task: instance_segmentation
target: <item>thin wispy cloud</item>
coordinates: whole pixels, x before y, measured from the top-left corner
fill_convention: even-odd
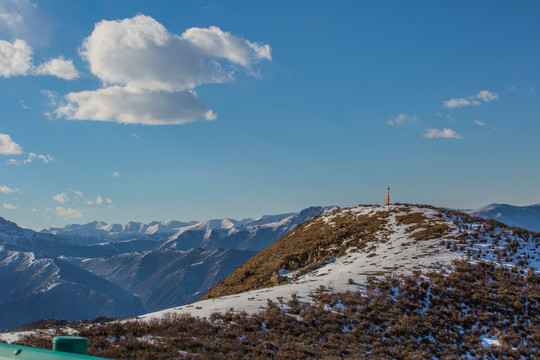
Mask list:
[[[449,109],[471,106],[477,106],[482,104],[482,101],[486,103],[493,101],[498,99],[498,93],[492,92],[486,90],[482,90],[476,94],[472,95],[467,98],[454,98],[447,100],[443,101],[443,106]]]
[[[483,122],[479,120],[475,120],[477,119],[473,120],[473,123],[479,126],[484,126],[486,125],[485,122]]]
[[[41,162],[45,164],[48,164],[54,162],[54,158],[52,156],[32,153],[28,153],[28,155],[26,159],[21,161],[15,159],[11,159],[6,163],[9,165],[13,165],[18,166],[22,164],[25,165],[32,163],[36,161]]]
[[[408,123],[414,123],[419,121],[419,117],[415,115],[403,114],[398,114],[397,116],[387,121],[386,124],[391,126],[400,125],[404,125]]]
[[[29,0],[0,0],[0,34],[3,38],[18,39],[22,39],[28,42],[32,42],[36,45],[42,45],[47,44],[51,33],[51,29],[46,19],[47,17],[37,3]]]
[[[207,28],[190,28],[181,35],[171,33],[161,24],[149,16],[138,15],[133,18],[115,21],[102,21],[97,23],[91,35],[84,40],[81,50],[81,56],[88,62],[91,72],[106,85],[100,89],[68,93],[65,98],[67,103],[56,109],[56,116],[74,120],[87,120],[154,125],[180,124],[201,120],[212,120],[216,118],[216,114],[200,101],[194,89],[201,84],[229,82],[234,79],[236,74],[240,72],[256,76],[253,65],[261,60],[271,60],[271,50],[269,45],[253,43],[233,35],[214,26]]]
[[[465,137],[461,135],[460,135],[453,130],[448,128],[444,128],[441,130],[439,129],[429,128],[427,129],[426,129],[423,135],[426,138],[435,138],[458,139],[462,139]]]
[[[120,173],[116,171],[113,171],[112,173],[112,177],[115,178],[116,178],[120,177]]]
[[[18,208],[17,206],[7,203],[4,203],[3,205],[4,209],[9,210],[14,210]]]

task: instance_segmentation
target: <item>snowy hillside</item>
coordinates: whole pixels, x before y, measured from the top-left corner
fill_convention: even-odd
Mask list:
[[[524,269],[533,268],[540,271],[540,237],[524,230],[508,228],[501,224],[474,220],[463,213],[429,207],[394,205],[385,207],[371,206],[362,206],[332,211],[303,224],[257,255],[208,292],[206,299],[196,303],[147,315],[141,318],[148,319],[163,316],[166,312],[189,313],[195,316],[209,316],[214,312],[225,312],[232,308],[238,311],[256,312],[266,308],[268,299],[278,301],[295,293],[300,300],[309,301],[311,295],[321,287],[335,291],[363,291],[368,277],[395,274],[409,274],[416,270],[450,269],[455,259],[469,259],[474,262],[485,260],[512,267],[516,264]]]
[[[508,225],[523,228],[532,231],[540,232],[540,203],[528,206],[516,206],[505,204],[493,204],[480,208],[472,210],[465,210],[468,214],[486,219],[493,219],[499,221]]]

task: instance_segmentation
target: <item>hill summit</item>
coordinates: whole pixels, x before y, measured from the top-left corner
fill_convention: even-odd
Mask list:
[[[511,266],[518,265],[524,268],[532,267],[538,270],[540,262],[538,234],[517,228],[513,228],[492,220],[486,220],[455,211],[423,205],[398,205],[387,206],[359,206],[333,210],[304,223],[255,256],[210,290],[203,299],[207,299],[280,285],[295,286],[297,290],[306,285],[311,292],[317,285],[343,290],[353,290],[352,284],[365,283],[367,276],[397,273],[409,273],[414,270],[430,269],[449,266],[455,259],[487,260]]]

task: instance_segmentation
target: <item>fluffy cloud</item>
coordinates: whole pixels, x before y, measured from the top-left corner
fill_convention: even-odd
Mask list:
[[[492,92],[485,90],[483,90],[478,93],[470,96],[466,99],[467,98],[454,98],[443,102],[443,106],[450,109],[469,106],[476,106],[481,104],[480,99],[487,103],[492,101],[498,99],[498,93]]]
[[[209,83],[222,83],[234,79],[235,73],[240,70],[253,75],[252,65],[261,60],[271,60],[271,51],[270,46],[250,42],[223,31],[216,27],[187,29],[181,36],[170,33],[164,26],[149,16],[138,15],[133,18],[115,21],[102,21],[97,23],[91,35],[84,40],[81,50],[82,57],[88,61],[91,72],[105,84],[102,89],[72,93],[66,96],[67,103],[56,110],[57,116],[75,120],[90,120],[157,125],[170,124],[180,124],[197,120],[214,120],[216,115],[200,101],[193,89],[202,84]]]
[[[72,60],[66,60],[62,57],[50,60],[34,68],[32,60],[32,49],[24,40],[18,39],[11,43],[0,39],[0,76],[6,77],[21,75],[49,75],[54,76],[68,80],[71,80],[79,76],[78,72],[73,65]]]
[[[70,102],[66,105],[59,107],[56,111],[57,115],[75,120],[114,121],[127,124],[146,124],[150,125],[181,124],[198,120],[214,120],[217,116],[201,102],[193,91],[170,92],[150,92],[138,91],[134,92],[120,86],[113,86],[95,91],[86,91],[67,94],[66,99]]]
[[[120,173],[116,171],[113,171],[112,176],[113,178],[117,178],[120,177]]]
[[[0,76],[7,77],[18,75],[25,75],[29,73],[32,68],[32,48],[24,41],[19,39],[11,43],[0,39]]]
[[[66,208],[58,206],[57,208],[56,206],[55,212],[58,217],[69,218],[78,218],[83,216],[81,212],[79,210],[70,208]]]
[[[15,192],[15,190],[10,188],[6,186],[0,186],[0,193],[4,193],[7,194]]]
[[[35,70],[35,74],[44,75],[49,75],[58,77],[67,80],[71,80],[79,77],[79,73],[74,66],[72,60],[66,60],[62,57],[54,59],[52,59],[49,61],[38,66]]]
[[[430,128],[425,130],[424,137],[429,138],[449,138],[462,139],[465,137],[458,134],[453,130],[448,128],[443,128],[442,130]]]
[[[5,155],[17,155],[22,153],[22,149],[19,145],[12,141],[10,136],[6,134],[0,134],[0,154]]]
[[[8,203],[4,203],[3,206],[5,209],[9,210],[13,210],[18,208],[18,207]]]

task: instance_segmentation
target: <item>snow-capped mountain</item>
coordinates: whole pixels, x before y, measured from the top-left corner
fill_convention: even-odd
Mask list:
[[[465,210],[468,214],[486,219],[493,219],[508,225],[523,228],[532,231],[540,232],[540,203],[527,206],[516,206],[505,204],[491,204],[477,209]]]
[[[141,251],[153,249],[164,249],[173,248],[179,250],[188,250],[193,248],[216,249],[261,250],[303,222],[323,213],[338,208],[334,206],[327,207],[311,207],[303,210],[298,213],[292,213],[276,215],[265,215],[255,219],[251,218],[237,220],[228,218],[203,221],[192,221],[188,222],[174,221],[161,222],[155,221],[148,224],[133,222],[125,224],[109,224],[97,221],[82,225],[75,224],[66,226],[62,228],[49,228],[42,230],[41,234],[53,235],[72,245],[94,245],[109,249],[113,252],[122,252],[122,248],[131,246],[133,251]]]
[[[312,207],[297,213],[265,216],[241,220],[225,219],[184,222],[180,221],[154,222],[147,224],[132,222],[125,224],[108,224],[96,221],[85,225],[69,225],[63,228],[50,228],[37,233],[0,218],[0,287],[7,289],[0,296],[0,314],[3,318],[0,327],[10,327],[47,317],[61,317],[67,319],[81,319],[103,315],[115,317],[135,316],[142,313],[180,305],[197,300],[213,286],[262,249],[306,220],[331,210],[336,207]],[[33,309],[27,311],[22,308],[23,304]],[[45,306],[36,306],[38,301]]]

